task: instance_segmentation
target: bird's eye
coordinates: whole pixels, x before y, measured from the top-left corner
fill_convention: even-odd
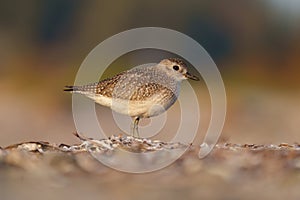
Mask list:
[[[175,65],[174,64],[173,68],[176,72],[177,71],[179,70],[179,66]]]

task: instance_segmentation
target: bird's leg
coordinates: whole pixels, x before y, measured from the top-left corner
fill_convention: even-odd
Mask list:
[[[140,117],[135,117],[133,121],[132,130],[132,136],[134,137],[138,137],[139,138],[138,124],[140,119]]]

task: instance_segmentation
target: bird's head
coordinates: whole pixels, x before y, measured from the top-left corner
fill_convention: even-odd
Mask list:
[[[165,59],[161,61],[158,65],[158,67],[170,76],[174,78],[179,81],[186,79],[189,79],[199,81],[199,78],[189,73],[188,70],[186,63],[181,59],[177,58],[168,58],[170,59]]]

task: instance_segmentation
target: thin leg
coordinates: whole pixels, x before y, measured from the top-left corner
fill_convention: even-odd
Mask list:
[[[132,136],[134,137],[138,137],[139,139],[140,135],[139,137],[138,125],[140,118],[141,117],[135,117],[133,122],[132,131]]]

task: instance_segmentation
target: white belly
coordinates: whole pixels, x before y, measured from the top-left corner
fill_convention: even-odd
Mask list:
[[[149,99],[144,101],[132,101],[121,99],[114,99],[100,95],[96,95],[98,96],[90,96],[89,98],[93,99],[96,103],[109,107],[113,110],[119,113],[133,117],[138,116],[145,118],[149,117],[156,116],[166,111],[170,106],[174,104],[177,98],[171,98],[166,100],[162,100],[160,96],[156,95]]]

